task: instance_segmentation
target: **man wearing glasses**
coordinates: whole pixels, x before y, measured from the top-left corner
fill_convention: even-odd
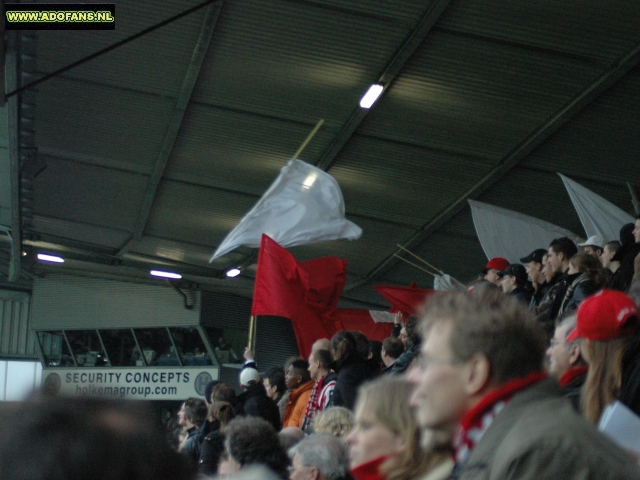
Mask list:
[[[419,356],[409,372],[408,379],[415,388],[410,403],[416,410],[418,422],[423,429],[445,430],[454,434],[452,442],[456,464],[453,477],[461,480],[482,478],[501,479],[551,478],[610,479],[640,479],[640,469],[630,457],[575,412],[571,405],[560,393],[556,382],[548,378],[543,369],[547,341],[544,333],[533,315],[515,299],[488,288],[470,294],[449,292],[432,295],[421,322],[423,337]]]

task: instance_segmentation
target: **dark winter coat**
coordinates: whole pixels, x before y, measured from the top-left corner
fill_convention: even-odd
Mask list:
[[[333,406],[343,406],[353,411],[357,394],[358,387],[364,382],[374,377],[374,375],[367,363],[362,359],[358,358],[342,365],[337,374],[336,386],[333,397]]]
[[[267,396],[264,386],[259,382],[248,387],[238,398],[243,406],[244,414],[251,416],[257,416],[263,418],[273,425],[277,432],[281,427],[280,411],[275,401]]]

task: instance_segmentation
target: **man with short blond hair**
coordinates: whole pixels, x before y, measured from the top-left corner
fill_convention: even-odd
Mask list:
[[[456,464],[453,478],[464,480],[483,478],[496,480],[545,478],[597,480],[601,478],[627,480],[640,478],[640,469],[630,457],[610,440],[597,432],[589,422],[577,415],[568,401],[561,396],[557,384],[543,372],[546,338],[534,316],[515,299],[490,290],[470,294],[446,292],[433,294],[425,307],[422,325],[424,337],[419,358],[409,372],[408,381],[415,386],[409,403],[416,409],[417,421],[425,431],[432,429],[456,432],[453,442]]]
[[[332,357],[328,350],[319,349],[312,352],[309,358],[309,365],[308,369],[311,379],[314,383],[307,405],[303,422],[301,428],[305,431],[309,429],[316,414],[324,410],[330,406],[332,401],[334,391],[336,386],[337,374],[331,371]]]
[[[325,350],[329,351],[331,347],[331,343],[330,340],[326,338],[316,340],[312,345],[312,347],[311,351],[314,352],[317,350]]]

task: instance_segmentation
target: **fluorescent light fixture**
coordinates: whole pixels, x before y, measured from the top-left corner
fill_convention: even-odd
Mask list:
[[[318,177],[317,173],[313,172],[307,176],[303,182],[303,188],[308,189],[314,184]]]
[[[360,101],[360,107],[364,109],[369,109],[376,101],[384,90],[383,86],[379,84],[372,84],[367,91]]]
[[[234,267],[226,271],[226,276],[232,278],[238,276],[241,272],[240,268]]]
[[[39,253],[37,256],[38,260],[46,262],[59,263],[64,263],[64,259],[58,256],[57,256],[46,254]]]
[[[171,279],[181,279],[183,276],[177,273],[164,271],[156,270],[151,270],[150,273],[153,276]]]

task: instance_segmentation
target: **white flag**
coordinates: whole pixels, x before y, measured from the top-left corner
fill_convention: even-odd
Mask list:
[[[567,190],[578,215],[588,237],[595,235],[601,236],[606,242],[619,239],[619,232],[623,225],[629,223],[634,223],[635,219],[621,209],[590,190],[558,172]]]
[[[394,323],[396,318],[396,314],[386,311],[369,310],[372,320],[376,323]]]
[[[566,236],[576,243],[580,243],[584,240],[567,230],[545,221],[521,213],[469,199],[473,220],[479,240],[487,258],[502,257],[513,263],[520,263],[520,258],[525,257],[535,250],[541,248],[546,249],[553,239]]]
[[[211,257],[210,262],[240,246],[259,247],[262,234],[265,233],[283,247],[287,247],[329,240],[341,239],[356,240],[362,235],[362,229],[352,222],[345,219],[345,209],[343,196],[336,180],[326,172],[302,161],[295,159],[288,161],[278,177],[258,202],[226,237]]]
[[[467,287],[456,279],[447,274],[441,273],[434,276],[434,290],[441,291],[452,291],[467,292]]]

